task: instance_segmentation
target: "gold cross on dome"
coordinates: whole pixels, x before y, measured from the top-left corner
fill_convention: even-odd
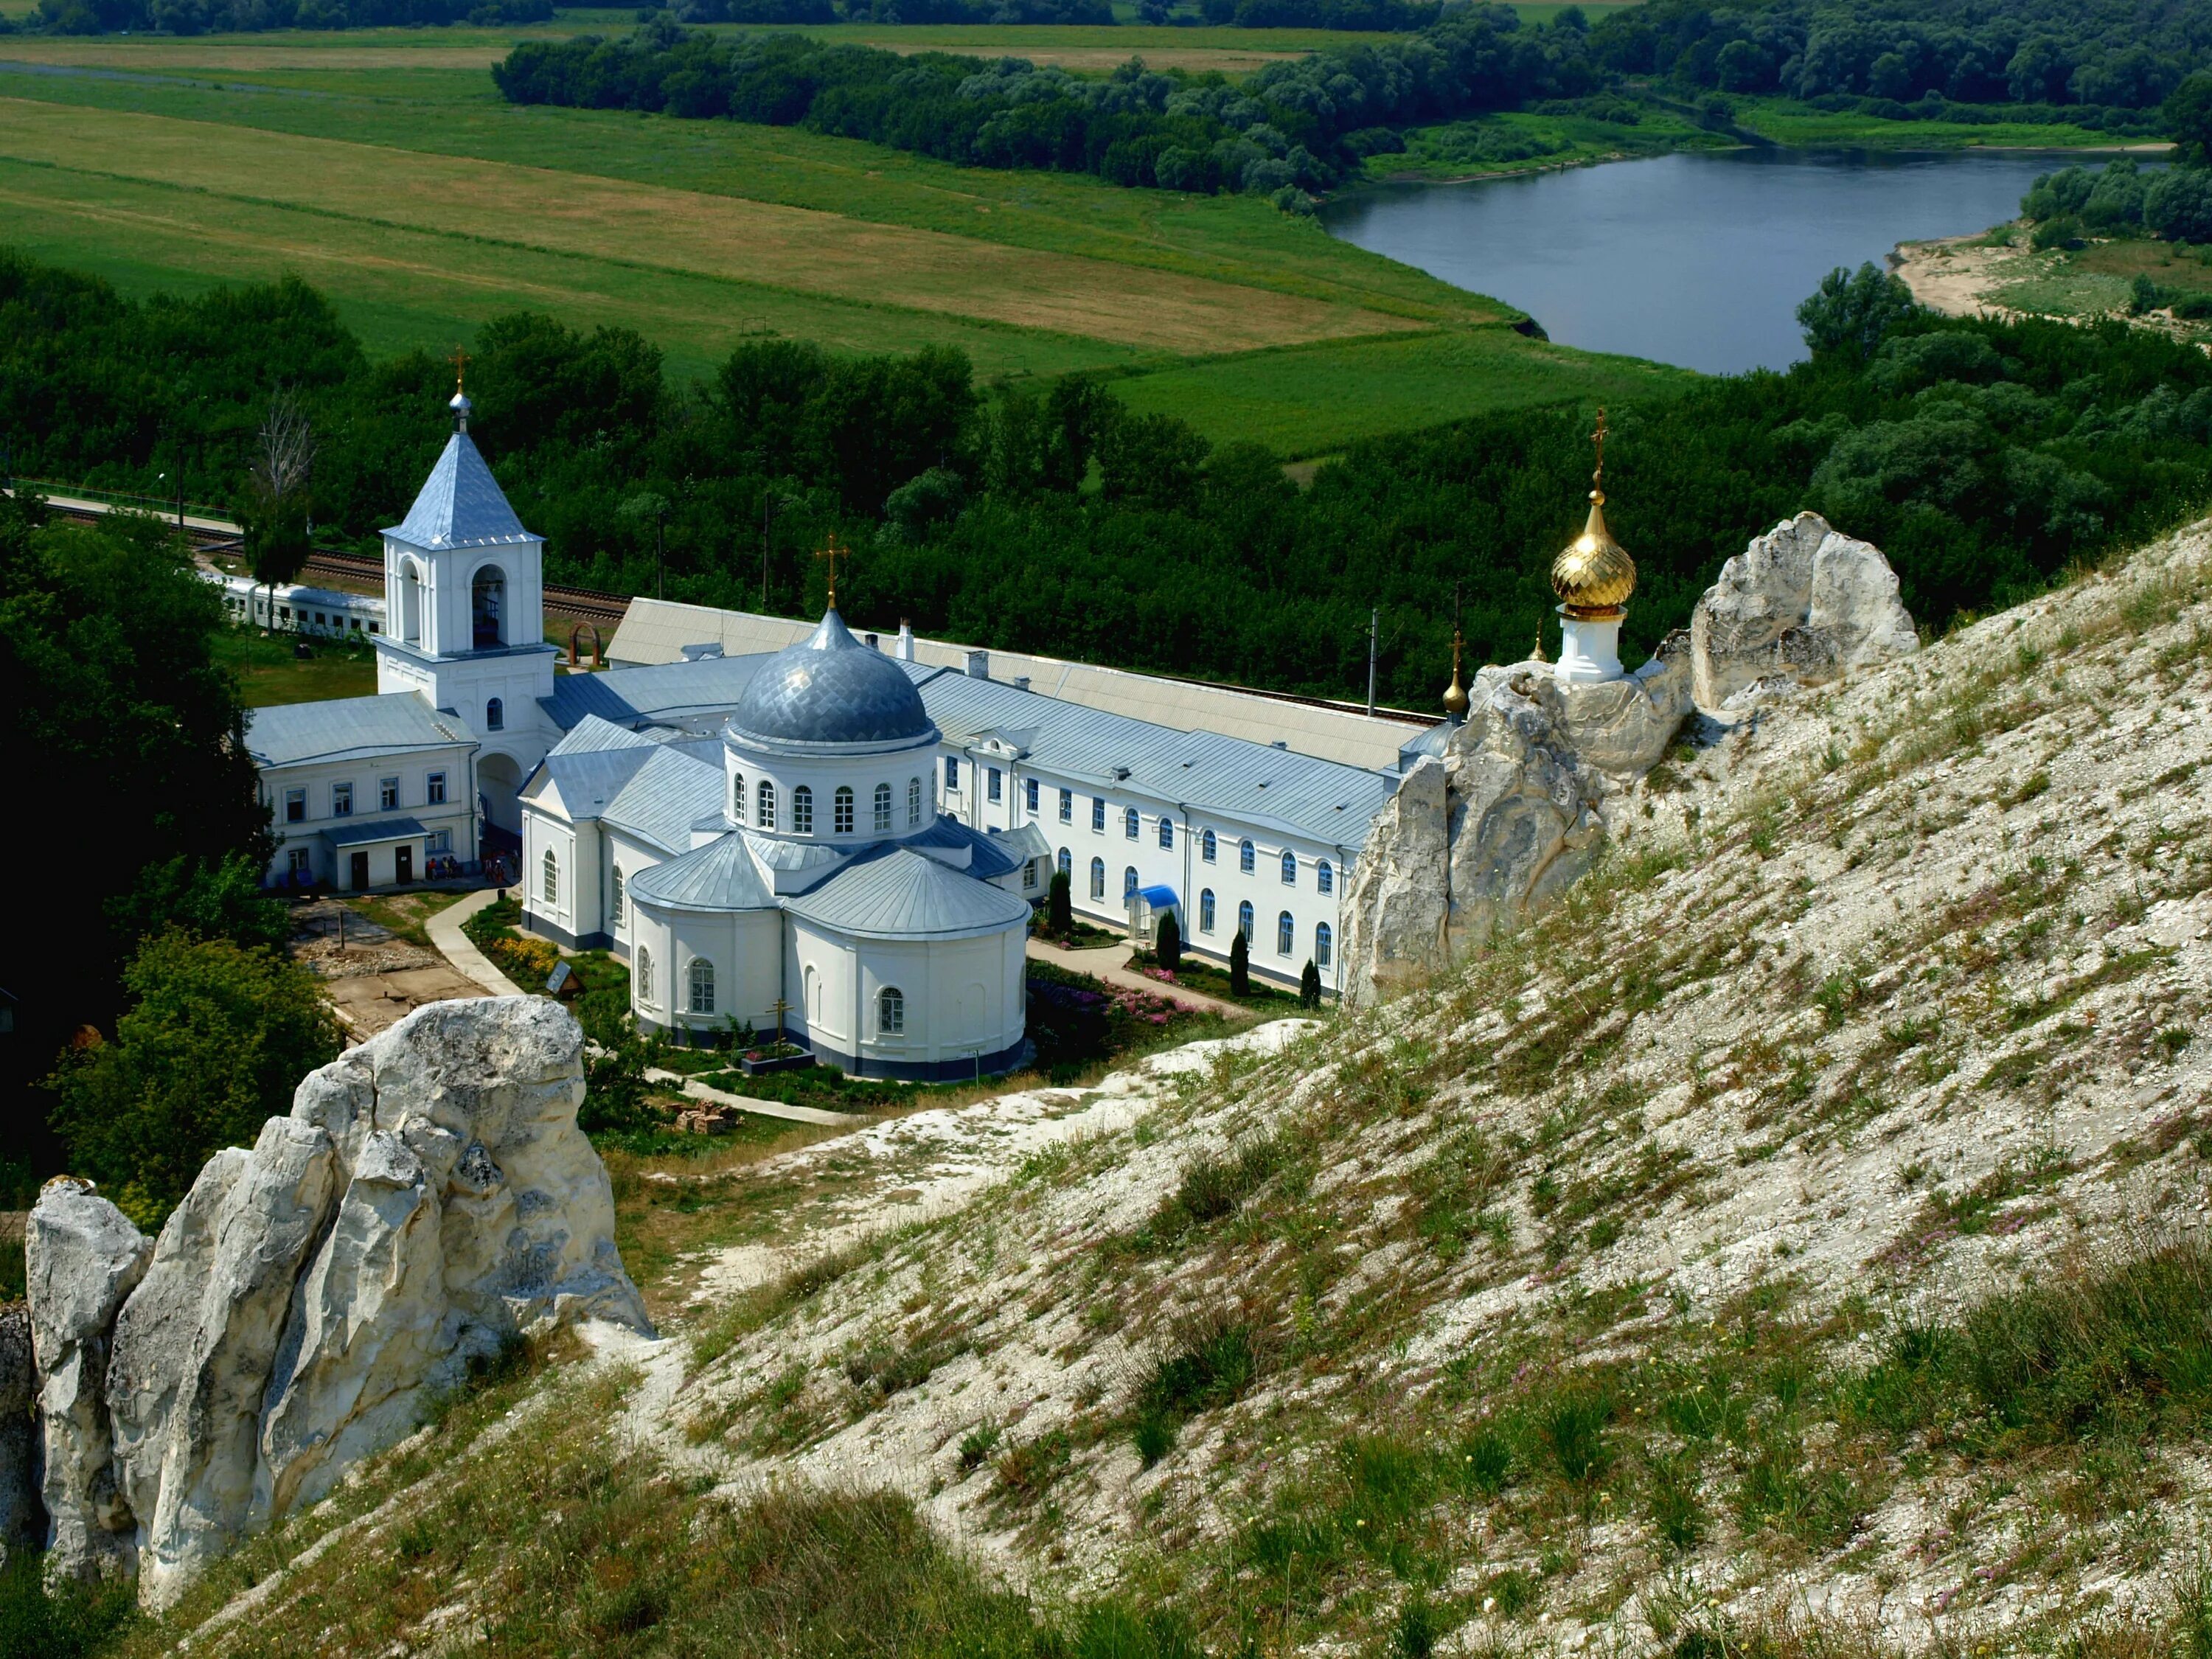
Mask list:
[[[1595,428],[1592,436],[1595,454],[1594,483],[1601,486],[1603,465],[1603,451],[1607,432],[1606,410],[1601,406],[1597,410]]]
[[[827,586],[829,608],[834,610],[836,606],[836,562],[842,557],[850,561],[850,551],[842,546],[834,532],[828,537],[824,547],[814,556],[818,560],[823,561],[827,567]]]
[[[465,389],[465,374],[468,356],[463,349],[457,346],[448,360],[454,367],[456,371],[456,394],[461,394]]]

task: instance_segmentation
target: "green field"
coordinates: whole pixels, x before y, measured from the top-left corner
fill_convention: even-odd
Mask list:
[[[1291,455],[1322,453],[1356,438],[1474,413],[1670,385],[1673,374],[1522,339],[1510,309],[1355,247],[1255,200],[1116,189],[1085,176],[971,169],[794,130],[504,104],[483,67],[519,32],[455,29],[197,38],[12,38],[0,44],[0,237],[41,259],[97,271],[133,295],[298,273],[323,290],[375,352],[449,349],[490,317],[525,306],[580,325],[626,324],[661,344],[679,378],[706,373],[741,339],[774,332],[860,352],[958,345],[988,377],[1105,371],[1134,406],[1176,411],[1216,438],[1261,434]],[[1071,52],[1101,38],[1287,47],[1273,31],[1128,29],[1049,31]],[[969,30],[1012,48],[1039,31]]]
[[[1826,112],[1784,98],[1731,98],[1737,125],[1778,143],[1793,147],[1914,149],[1929,150],[1968,148],[2093,149],[2144,148],[2143,141],[2118,138],[2104,131],[2064,125],[2017,123],[1980,125],[1941,121],[1895,121],[1867,115]]]

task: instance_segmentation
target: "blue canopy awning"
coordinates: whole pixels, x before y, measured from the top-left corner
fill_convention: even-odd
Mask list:
[[[1154,885],[1139,889],[1139,895],[1155,910],[1176,908],[1179,905],[1179,900],[1174,888],[1165,885]]]

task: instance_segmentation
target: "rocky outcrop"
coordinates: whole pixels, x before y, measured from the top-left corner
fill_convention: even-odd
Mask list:
[[[1721,710],[1762,684],[1825,684],[1850,669],[1909,655],[1919,648],[1913,620],[1900,601],[1899,580],[1878,548],[1834,531],[1821,516],[1807,511],[1751,542],[1743,554],[1730,558],[1693,611],[1691,633],[1695,702],[1703,708]]]
[[[118,1313],[145,1273],[153,1245],[112,1203],[97,1195],[90,1182],[63,1176],[46,1183],[27,1219],[25,1239],[28,1301],[34,1357],[40,1376],[38,1403],[43,1457],[43,1498],[48,1516],[48,1571],[83,1580],[128,1573],[136,1567],[136,1541],[131,1513],[116,1486],[106,1392],[112,1336]]]
[[[1602,801],[1658,761],[1690,708],[1687,639],[1677,632],[1642,670],[1614,681],[1565,685],[1541,662],[1481,669],[1475,678],[1468,718],[1443,738],[1440,754],[1419,760],[1371,829],[1347,896],[1344,998],[1360,1006],[1449,961],[1461,941],[1478,942],[1534,913],[1589,868],[1603,842]]]
[[[34,1449],[33,1413],[38,1386],[27,1305],[19,1302],[0,1307],[0,1567],[18,1550],[35,1547],[43,1537],[44,1520],[37,1493],[37,1456]]]
[[[82,1576],[137,1566],[143,1601],[166,1606],[198,1569],[251,1533],[324,1496],[350,1463],[404,1437],[428,1398],[538,1321],[599,1317],[649,1329],[641,1303],[616,1254],[609,1179],[574,1119],[583,1095],[580,1030],[555,1003],[522,997],[429,1005],[301,1083],[290,1116],[269,1121],[252,1150],[228,1149],[213,1158],[153,1242],[80,1182],[52,1182],[33,1213],[32,1318],[43,1373],[51,1570]]]

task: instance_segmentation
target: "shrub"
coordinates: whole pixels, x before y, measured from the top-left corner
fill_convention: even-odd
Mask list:
[[[2172,168],[2156,176],[2145,188],[2142,215],[2145,224],[2155,235],[2177,242],[2212,243],[2212,168]]]
[[[1048,899],[1048,929],[1054,936],[1065,936],[1073,927],[1071,878],[1067,872],[1055,871],[1052,878]]]
[[[1230,957],[1229,974],[1230,993],[1232,997],[1242,998],[1250,994],[1249,957],[1249,943],[1241,927],[1233,933]]]
[[[1316,963],[1310,958],[1305,963],[1301,975],[1299,1000],[1301,1006],[1310,1009],[1317,1009],[1322,1002],[1322,988],[1319,970]]]
[[[1180,926],[1176,912],[1170,910],[1162,915],[1156,931],[1155,954],[1160,966],[1170,972],[1176,971],[1181,966],[1182,946]]]
[[[2056,248],[2070,248],[2081,246],[2083,241],[2083,228],[2081,221],[2070,215],[2063,215],[2038,222],[2031,236],[2032,246],[2038,251],[2047,251]]]

